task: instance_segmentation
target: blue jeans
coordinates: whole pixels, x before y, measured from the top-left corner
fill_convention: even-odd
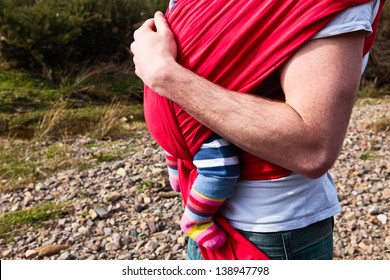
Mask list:
[[[333,217],[332,217],[308,226],[304,228],[287,231],[272,233],[262,233],[239,231],[242,234],[259,248],[273,260],[331,260],[333,257]],[[203,260],[200,251],[196,242],[189,238],[187,253],[187,260]]]

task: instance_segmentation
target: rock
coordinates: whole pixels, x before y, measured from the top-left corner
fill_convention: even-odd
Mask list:
[[[80,233],[83,235],[89,235],[90,232],[89,229],[83,226],[79,228],[78,231]]]
[[[2,253],[2,257],[9,257],[11,255],[12,251],[8,249],[9,250],[4,250]]]
[[[63,226],[66,224],[66,219],[62,219],[58,220],[58,225]]]
[[[105,250],[108,251],[115,251],[120,249],[121,245],[118,243],[114,242],[110,242],[105,245]]]
[[[118,168],[123,168],[125,167],[125,163],[122,161],[118,162],[117,162],[113,164],[112,169],[115,170],[120,169]]]
[[[36,237],[33,235],[29,235],[27,239],[26,238],[26,242],[27,244],[32,242],[36,240]]]
[[[92,220],[95,220],[98,216],[98,215],[95,210],[91,209],[88,211],[88,213]]]
[[[147,205],[149,205],[151,203],[152,199],[149,197],[147,196],[143,198],[143,202]]]
[[[136,212],[140,213],[144,210],[146,209],[145,205],[143,205],[138,203],[136,204],[135,204],[134,208]]]
[[[155,233],[157,230],[156,226],[153,220],[150,220],[146,223],[148,223],[148,228],[149,226],[150,232],[151,234]]]
[[[129,254],[125,254],[127,255],[120,255],[118,256],[118,260],[130,260],[131,259],[131,255]]]
[[[150,157],[153,153],[153,149],[151,148],[146,148],[143,153],[145,157]]]
[[[110,236],[112,231],[112,228],[107,227],[103,229],[104,235],[106,236]]]
[[[122,177],[126,177],[127,175],[127,173],[125,169],[123,168],[119,168],[116,173],[120,176]]]
[[[107,203],[111,203],[117,201],[121,196],[121,194],[115,191],[113,192],[111,192],[107,194],[104,200]]]
[[[358,244],[359,248],[360,248],[370,254],[372,254],[373,250],[372,245],[368,245],[364,242],[366,241],[363,241]]]
[[[181,236],[177,239],[178,244],[182,245],[183,247],[186,243],[186,241],[185,237]]]
[[[120,244],[121,242],[121,235],[118,233],[114,233],[112,236],[112,238],[113,242],[118,243]]]
[[[51,245],[56,241],[55,238],[52,238],[42,243],[43,248],[44,247],[48,247],[47,246]]]
[[[44,184],[40,182],[35,185],[35,190],[39,192],[40,191],[44,190],[48,190],[48,187]]]
[[[38,257],[38,251],[34,250],[27,250],[25,254],[25,256],[27,259],[31,259],[36,257],[37,255]]]
[[[158,243],[153,240],[150,240],[150,241],[146,243],[144,247],[145,251],[150,252],[156,250],[158,247],[159,246]]]
[[[377,217],[377,218],[384,226],[387,222],[387,216],[383,214],[379,214]]]
[[[156,231],[159,232],[164,231],[165,227],[162,223],[157,223],[156,227]]]
[[[125,234],[122,239],[122,242],[127,245],[131,243],[131,239],[129,235],[130,234]]]
[[[14,204],[10,210],[10,212],[14,212],[18,210],[19,210],[20,206],[20,203],[18,202]]]
[[[58,260],[76,260],[76,256],[68,252],[66,252],[62,253],[59,257]]]
[[[382,197],[385,199],[390,199],[390,189],[388,188],[386,188],[386,189],[382,191]]]
[[[372,215],[377,215],[381,213],[381,210],[376,206],[370,206],[372,207],[368,208],[368,213]]]
[[[39,249],[38,254],[39,257],[43,257],[50,256],[58,254],[63,250],[65,250],[69,248],[69,245],[65,244],[53,244],[55,245],[50,245]]]
[[[145,241],[141,240],[142,241],[138,241],[134,249],[137,251],[141,248],[140,247],[144,245],[145,243]]]
[[[99,207],[100,208],[96,208],[95,211],[100,218],[105,219],[109,217],[109,214],[107,210],[103,208]]]

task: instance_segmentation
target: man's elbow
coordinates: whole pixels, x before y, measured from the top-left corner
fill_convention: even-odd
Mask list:
[[[311,154],[313,155],[308,156],[308,160],[304,161],[302,165],[301,164],[299,173],[311,179],[315,179],[319,178],[329,171],[331,169],[337,158],[338,154],[336,155],[332,153],[325,151],[321,151],[319,152]]]

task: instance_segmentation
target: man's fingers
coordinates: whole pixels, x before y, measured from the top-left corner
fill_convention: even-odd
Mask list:
[[[156,27],[154,21],[154,19],[148,19],[135,31],[133,35],[133,36],[135,40],[138,35],[138,34],[143,32],[146,31],[156,31]]]
[[[130,44],[130,48],[129,49],[131,54],[135,54],[134,53],[135,42],[133,42]]]
[[[154,17],[154,21],[157,31],[163,31],[170,30],[169,26],[167,22],[163,13],[159,11],[155,13]]]

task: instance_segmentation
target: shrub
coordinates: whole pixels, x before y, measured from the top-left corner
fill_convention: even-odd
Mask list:
[[[3,59],[12,65],[25,68],[29,70],[33,69],[51,80],[56,80],[60,74],[76,64],[92,64],[96,62],[115,57],[119,62],[128,57],[128,47],[132,39],[132,35],[136,24],[141,21],[146,5],[144,1],[136,0],[0,0],[0,53]]]
[[[390,4],[388,1],[385,5],[379,24],[378,30],[376,36],[374,45],[370,53],[370,58],[368,63],[367,68],[363,77],[363,86],[368,86],[373,84],[377,87],[382,88],[390,86],[388,77],[390,76]]]

